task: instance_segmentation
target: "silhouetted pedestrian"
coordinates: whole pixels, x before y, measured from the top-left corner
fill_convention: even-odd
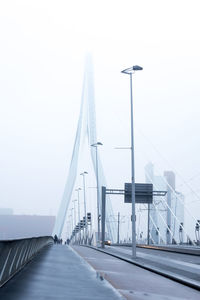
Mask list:
[[[57,244],[58,242],[58,238],[56,234],[55,233],[54,240],[54,244]]]

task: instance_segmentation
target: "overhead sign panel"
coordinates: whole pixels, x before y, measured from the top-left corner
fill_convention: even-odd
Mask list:
[[[138,203],[146,203],[151,204],[153,200],[153,184],[139,183],[135,183],[135,202]],[[132,193],[132,184],[130,183],[125,183],[125,187],[124,192],[125,190],[124,197],[124,202],[127,203],[132,203],[131,195]]]

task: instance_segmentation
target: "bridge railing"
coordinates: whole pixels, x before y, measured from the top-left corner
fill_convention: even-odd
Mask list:
[[[45,247],[49,245],[53,244],[53,238],[49,236],[41,237],[28,238],[13,240],[8,240],[0,241],[0,287],[3,285],[11,278],[31,260],[37,253]]]

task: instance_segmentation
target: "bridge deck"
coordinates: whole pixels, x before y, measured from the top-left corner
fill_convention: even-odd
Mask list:
[[[189,283],[193,284],[200,289],[200,257],[195,255],[185,254],[173,252],[169,252],[157,250],[156,251],[151,249],[145,248],[137,248],[137,257],[136,262],[141,263],[158,270],[164,271],[164,273],[168,273],[172,275],[177,278],[185,280]],[[128,247],[111,247],[106,247],[106,251],[111,252],[114,254],[119,254],[127,258],[131,259],[132,248]]]
[[[74,249],[83,257],[117,289],[126,299],[133,300],[141,300],[145,299],[158,300],[164,299],[169,300],[187,300],[185,299],[200,300],[200,292],[191,288],[178,283],[169,279],[146,270],[111,256],[88,247],[73,246]],[[108,247],[110,252],[112,247]]]
[[[96,273],[85,261],[68,247],[60,245],[55,245],[45,250],[44,250],[21,271],[0,289],[0,299],[9,300],[30,300],[35,299],[39,300],[44,299],[71,299],[69,300],[78,299],[119,299],[121,298],[117,293],[105,280],[101,281],[96,275]]]

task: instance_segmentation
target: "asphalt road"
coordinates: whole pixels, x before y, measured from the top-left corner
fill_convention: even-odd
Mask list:
[[[187,279],[187,280],[192,282],[195,281],[200,285],[200,256],[196,256],[171,252],[161,251],[142,248],[137,248],[137,256],[136,261],[147,265],[153,267],[157,268],[163,271],[169,272]],[[107,251],[124,256],[131,259],[131,247],[117,246],[106,247]]]
[[[145,299],[152,300],[184,300],[186,299],[191,300],[195,300],[200,299],[200,292],[169,279],[146,270],[129,263],[106,254],[90,248],[81,246],[73,246],[74,250],[80,255],[103,277],[107,279],[126,299],[135,300],[141,300]],[[108,247],[110,252],[114,248],[120,248],[118,247]],[[122,250],[130,251],[131,250],[126,248]]]

